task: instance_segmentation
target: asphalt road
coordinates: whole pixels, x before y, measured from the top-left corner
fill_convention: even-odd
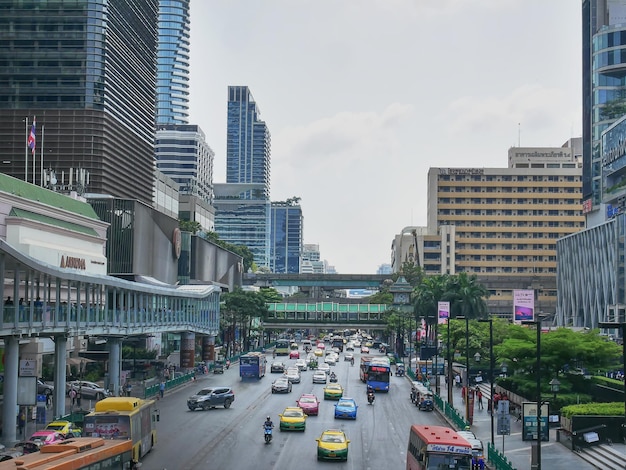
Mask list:
[[[286,394],[271,394],[271,382],[281,374],[269,374],[257,381],[240,381],[237,364],[230,368],[225,374],[202,376],[197,382],[167,395],[159,402],[160,416],[157,447],[143,459],[142,470],[253,469],[285,469],[308,470],[337,465],[342,468],[363,470],[372,469],[405,470],[408,435],[411,424],[445,424],[436,412],[420,412],[409,402],[410,386],[407,379],[393,376],[389,393],[377,393],[374,405],[367,405],[365,386],[359,379],[358,368],[360,355],[356,352],[354,367],[341,356],[336,366],[331,366],[345,390],[343,395],[355,398],[358,405],[357,420],[334,420],[334,401],[323,400],[323,384],[312,384],[312,370],[302,372],[302,383],[293,385],[293,392]],[[279,414],[288,406],[294,406],[301,393],[316,393],[321,402],[319,416],[308,417],[305,432],[280,432],[278,428]],[[209,385],[226,385],[234,388],[235,400],[230,409],[218,408],[205,411],[189,411],[185,400],[198,389]],[[344,463],[334,462],[318,462],[316,458],[316,439],[325,429],[341,428],[350,440],[348,461]],[[264,444],[262,425],[268,414],[275,423],[274,438],[269,445]],[[296,361],[283,358],[288,365]]]

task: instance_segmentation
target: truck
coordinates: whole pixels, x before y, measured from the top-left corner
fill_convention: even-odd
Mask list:
[[[333,348],[337,347],[340,351],[341,352],[343,352],[344,346],[344,339],[341,337],[333,337],[331,345],[332,345],[332,349]]]

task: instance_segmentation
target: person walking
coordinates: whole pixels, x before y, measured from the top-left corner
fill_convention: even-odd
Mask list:
[[[23,408],[21,408],[18,417],[18,426],[19,434],[23,437],[24,433],[26,422],[26,414]]]
[[[483,395],[481,390],[477,387],[476,391],[476,395],[478,403],[478,406],[479,410],[483,410],[483,400],[482,402]]]
[[[125,386],[126,395],[127,397],[131,397],[132,389],[132,384],[127,379]]]
[[[73,385],[68,394],[71,400],[71,404],[72,408],[75,406],[76,402],[76,397],[77,393]]]
[[[160,383],[159,388],[160,397],[162,398],[164,397],[165,385],[165,381],[162,380]]]

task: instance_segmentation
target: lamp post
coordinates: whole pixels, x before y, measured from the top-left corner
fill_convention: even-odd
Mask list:
[[[457,316],[456,319],[464,319],[466,328],[465,329],[466,348],[465,361],[466,368],[465,387],[465,419],[467,423],[470,423],[470,416],[469,393],[470,378],[469,357],[469,317],[465,316]]]
[[[453,380],[452,375],[452,366],[450,346],[450,316],[448,316],[447,323],[447,376],[448,380],[447,381],[447,386],[448,402],[452,408],[453,406],[452,381]]]
[[[541,408],[542,404],[541,397],[541,373],[540,369],[541,365],[541,347],[540,343],[541,339],[541,326],[542,324],[541,319],[534,320],[522,321],[522,324],[529,325],[536,325],[536,340],[537,344],[536,353],[536,383],[537,405],[537,434],[536,453],[537,461],[535,466],[531,465],[531,469],[541,470]]]
[[[490,366],[490,397],[491,407],[490,414],[491,436],[491,444],[495,447],[494,417],[494,406],[493,402],[494,390],[494,364],[495,360],[493,352],[493,319],[483,319],[478,322],[485,323],[489,323],[489,329],[490,339],[489,344]],[[503,372],[505,372],[506,364],[503,363]]]
[[[434,365],[435,371],[434,370],[435,376],[435,391],[436,395],[440,395],[440,387],[438,373],[438,356],[439,352],[438,331],[438,324],[439,320],[437,316],[435,327],[435,339],[434,337],[435,345],[435,361]]]
[[[506,375],[508,371],[508,366],[506,362],[502,362],[500,368],[501,366],[501,371],[504,378],[506,378]]]
[[[623,358],[624,370],[626,374],[626,322],[620,322],[622,323],[614,322],[599,322],[599,328],[616,329],[621,327],[622,333]],[[626,381],[624,382],[625,402],[624,401],[625,409],[625,423],[622,424],[623,432],[623,436],[626,436]]]

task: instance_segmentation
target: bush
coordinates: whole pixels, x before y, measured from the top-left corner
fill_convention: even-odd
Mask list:
[[[610,403],[593,403],[579,404],[566,406],[561,409],[562,416],[569,418],[575,415],[589,415],[612,416],[624,416],[624,403],[620,402],[612,402]]]

